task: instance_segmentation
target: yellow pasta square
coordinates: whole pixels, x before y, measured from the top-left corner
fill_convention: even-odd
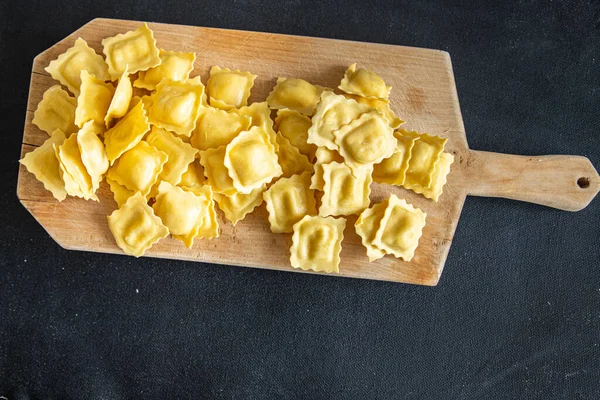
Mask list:
[[[123,73],[119,80],[104,119],[107,129],[113,119],[120,118],[124,116],[128,112],[132,98],[133,91],[131,81],[129,76],[127,68]]]
[[[135,192],[139,192],[144,196],[148,195],[151,189],[156,182],[168,158],[167,154],[157,149],[142,140],[134,147],[123,154],[108,171],[108,177],[120,184]]]
[[[292,245],[290,249],[291,255],[290,260],[292,267],[304,270],[312,270],[318,272],[325,272],[329,273],[334,272],[339,273],[339,268],[341,247],[341,243],[343,239],[343,234],[346,224],[346,220],[342,218],[311,216],[305,216],[293,226]]]
[[[75,124],[80,128],[88,121],[92,120],[96,124],[100,125],[104,124],[104,120],[112,99],[115,89],[113,85],[97,78],[89,74],[86,70],[81,70],[81,82],[80,91],[77,100],[77,105],[75,113]]]
[[[344,76],[338,88],[346,93],[360,96],[368,98],[387,99],[392,88],[386,85],[383,79],[375,72],[362,68],[357,68],[354,62],[346,71]]]
[[[215,148],[229,144],[240,132],[249,129],[251,122],[251,117],[245,115],[241,115],[234,110],[229,112],[211,107],[201,107],[196,125],[190,141],[191,145],[200,150],[205,150],[209,148]]]
[[[310,188],[316,190],[323,191],[324,184],[323,177],[323,170],[322,166],[329,163],[334,162],[343,163],[344,161],[343,157],[336,151],[327,149],[326,147],[318,147],[315,154],[316,161],[313,167],[314,171],[313,175],[311,179],[311,183]]]
[[[66,137],[62,130],[57,129],[52,134],[42,145],[27,153],[19,162],[43,184],[44,188],[52,193],[52,194],[59,202],[65,199],[67,194],[61,174],[59,163],[53,146],[59,146],[65,141]]]
[[[373,239],[372,244],[397,258],[401,258],[405,261],[410,261],[413,257],[424,227],[426,218],[426,213],[394,195],[390,195],[388,204],[380,221],[380,225]]]
[[[330,91],[324,91],[320,97],[320,101],[317,106],[315,114],[312,118],[312,124],[307,133],[307,142],[333,150],[338,150],[333,133],[345,125],[356,119],[361,115],[369,111],[370,107],[358,103],[341,95],[337,95]]]
[[[80,71],[85,70],[90,74],[103,81],[109,80],[108,67],[103,58],[90,48],[84,39],[78,38],[73,46],[55,60],[51,61],[45,69],[52,77],[63,85],[67,87],[70,92],[77,96],[79,95],[81,80]]]
[[[144,106],[143,98],[120,120],[112,128],[105,132],[104,137],[104,141],[108,158],[112,165],[122,154],[136,146],[150,129]]]
[[[446,183],[447,177],[450,171],[450,168],[455,158],[450,154],[445,152],[440,155],[439,161],[435,164],[434,171],[431,177],[431,183],[429,188],[425,188],[417,184],[408,185],[404,185],[404,187],[424,196],[437,202],[443,192],[443,188]]]
[[[92,192],[96,192],[100,185],[103,176],[107,171],[109,167],[109,161],[106,155],[105,148],[102,140],[98,137],[98,133],[102,131],[102,127],[95,126],[92,121],[88,121],[77,134],[77,143],[81,156],[82,162],[91,179],[92,187]]]
[[[200,151],[200,163],[204,169],[204,173],[210,186],[215,193],[219,193],[225,195],[233,195],[237,192],[234,186],[232,178],[229,175],[228,170],[224,163],[224,161],[226,150],[226,146],[222,146],[215,149],[209,149],[204,151]]]
[[[395,133],[394,135],[397,140],[397,145],[394,153],[390,157],[383,160],[379,163],[374,165],[373,176],[373,180],[377,182],[400,186],[404,184],[414,143],[417,138],[405,136]]]
[[[302,114],[307,115],[313,115],[321,94],[326,88],[314,85],[304,80],[295,78],[287,78],[279,77],[275,86],[267,98],[267,102],[270,108],[275,109],[281,109],[286,108],[297,111]]]
[[[178,186],[188,189],[198,188],[204,186],[206,179],[204,172],[204,170],[197,157],[194,161],[189,164],[187,169],[182,175]],[[199,154],[196,156],[199,157]]]
[[[228,196],[217,193],[214,194],[215,200],[225,215],[226,218],[235,226],[238,222],[242,220],[257,207],[263,202],[263,193],[267,185],[263,185],[262,187],[255,189],[250,194],[236,193]]]
[[[300,152],[308,157],[309,161],[313,161],[316,151],[316,146],[307,142],[308,136],[308,131],[312,124],[312,122],[310,118],[296,111],[287,109],[281,109],[277,111],[274,129],[287,139],[289,140],[292,145],[299,149]]]
[[[106,57],[106,62],[108,65],[108,73],[114,81],[128,68],[130,73],[133,74],[139,71],[144,71],[157,66],[161,63],[158,49],[152,32],[145,22],[142,26],[135,30],[123,34],[119,34],[113,37],[106,38],[102,40],[103,52]]]
[[[308,172],[312,173],[313,169],[313,166],[305,155],[301,154],[299,150],[290,143],[289,140],[284,137],[280,134],[276,134],[276,138],[278,145],[277,156],[278,162],[282,170],[282,176],[288,178],[296,174],[301,174],[304,172]]]
[[[282,174],[282,170],[277,160],[277,155],[268,135],[263,127],[252,127],[250,130],[240,133],[226,148],[224,163],[233,182],[233,185],[238,192],[243,193],[248,193],[277,177]]]
[[[346,98],[354,100],[360,104],[368,107],[377,110],[383,114],[387,120],[389,125],[393,129],[397,129],[401,125],[405,123],[405,121],[395,115],[391,109],[389,104],[389,100],[383,99],[368,98],[356,95],[348,94],[343,94]]]
[[[205,88],[201,85],[195,85],[188,82],[181,82],[164,79],[156,86],[156,90],[151,97],[152,104],[148,113],[148,119],[151,124],[173,132],[182,136],[190,136],[195,127],[202,101],[202,96]]]
[[[237,70],[233,71],[227,68],[222,68],[218,66],[212,66],[210,72],[210,76],[207,83],[207,92],[209,99],[210,105],[217,108],[228,110],[234,108],[239,108],[247,105],[248,98],[250,97],[251,89],[257,76],[250,73]]]
[[[270,230],[274,233],[288,233],[293,231],[293,226],[306,215],[317,215],[316,202],[313,190],[309,189],[310,181],[310,173],[306,172],[301,175],[294,175],[289,178],[281,178],[268,189],[263,195],[269,215]]]
[[[134,195],[136,192],[130,190],[124,186],[115,181],[111,179],[107,176],[106,179],[110,189],[113,194],[113,198],[118,207],[122,207],[130,197]]]
[[[189,164],[193,162],[198,151],[189,144],[183,142],[180,138],[165,130],[157,127],[153,127],[146,140],[148,144],[167,154],[168,158],[159,177],[159,181],[165,181],[175,185],[179,184],[182,176],[187,170]]]
[[[59,129],[67,136],[79,129],[75,125],[75,112],[77,105],[77,100],[70,95],[58,85],[54,85],[44,92],[43,97],[37,107],[32,121],[37,127],[51,135],[55,130]]]
[[[346,165],[335,162],[322,165],[324,185],[323,190],[323,195],[319,209],[319,216],[332,216],[358,214],[369,206],[370,200],[369,201],[372,168],[366,167],[353,170]]]
[[[361,237],[362,244],[366,248],[366,252],[370,262],[372,262],[385,256],[386,252],[382,250],[372,243],[379,228],[381,219],[382,219],[389,202],[389,198],[379,203],[375,204],[371,207],[364,210],[360,215],[355,224],[356,233]]]
[[[138,78],[134,83],[134,87],[143,88],[151,91],[156,89],[156,85],[163,79],[169,79],[175,81],[184,81],[188,79],[189,75],[193,69],[196,56],[192,51],[187,53],[181,52],[167,51],[160,49],[159,54],[161,62],[158,66],[149,69],[145,71],[139,71]]]
[[[78,134],[74,133],[59,146],[54,145],[55,153],[60,165],[61,173],[62,178],[65,184],[65,189],[69,195],[83,198],[87,200],[91,199],[95,201],[100,201],[93,191],[92,181],[91,177],[82,161],[81,154],[77,141]]]
[[[432,175],[443,151],[447,139],[435,136],[431,136],[427,134],[419,134],[415,132],[400,131],[402,135],[418,138],[414,143],[412,150],[405,181],[403,185],[406,189],[411,189],[417,185],[423,188],[429,188],[432,181]]]
[[[153,210],[147,203],[145,197],[138,193],[132,196],[117,210],[107,217],[109,228],[115,239],[116,243],[126,254],[138,257],[142,256],[151,246],[169,234],[167,227],[163,225],[161,219],[154,214]]]

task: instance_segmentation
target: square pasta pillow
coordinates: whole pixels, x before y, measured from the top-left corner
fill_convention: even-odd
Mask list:
[[[79,95],[81,80],[81,71],[84,70],[90,74],[103,81],[109,80],[108,67],[103,58],[90,48],[84,39],[78,38],[73,46],[55,60],[51,61],[45,69],[52,77],[66,87],[75,96]]]
[[[88,172],[86,167],[83,162],[77,139],[78,133],[74,133],[60,145],[53,145],[57,159],[58,159],[61,172],[61,176],[65,184],[65,189],[67,194],[89,200],[99,201],[93,188],[92,179]]]
[[[118,118],[122,117],[128,112],[132,98],[133,91],[131,82],[127,68],[123,73],[119,80],[104,119],[105,124],[108,129],[112,120]]]
[[[416,138],[411,152],[411,156],[406,174],[406,178],[403,187],[410,189],[418,186],[424,188],[428,188],[431,186],[432,178],[436,166],[444,149],[447,139],[436,136],[431,136],[427,134],[420,134],[416,132],[405,131],[401,130],[400,135]]]
[[[414,142],[419,138],[402,135],[398,132],[394,132],[394,135],[397,140],[396,148],[392,156],[383,160],[379,163],[374,165],[373,176],[373,180],[377,182],[400,186],[404,184],[414,144]]]
[[[389,203],[389,198],[383,201],[375,204],[371,207],[364,210],[355,223],[355,231],[361,238],[362,243],[365,248],[370,263],[385,256],[386,252],[375,245],[373,243],[382,218]]]
[[[229,144],[240,132],[249,129],[252,119],[248,116],[239,114],[236,110],[226,111],[210,107],[201,106],[198,119],[190,141],[191,145],[200,150],[205,150],[211,148],[215,148]]]
[[[362,68],[357,68],[354,62],[346,71],[343,79],[338,87],[341,90],[346,93],[356,95],[367,98],[383,99],[387,99],[392,88],[386,85],[383,79],[375,72]]]
[[[255,189],[249,194],[238,193],[238,192],[228,196],[217,193],[214,194],[215,200],[225,215],[226,218],[235,226],[238,222],[242,220],[256,208],[262,204],[263,200],[263,193],[265,190],[267,185],[263,185],[262,187]]]
[[[312,84],[304,80],[295,78],[288,78],[278,77],[276,85],[268,96],[266,101],[271,109],[282,109],[287,108],[298,112],[305,115],[313,115],[321,94],[326,88]]]
[[[268,189],[263,195],[269,215],[270,230],[274,233],[288,233],[293,231],[293,226],[306,215],[317,215],[316,202],[313,190],[309,189],[310,181],[310,173],[306,172],[300,175],[294,175],[289,178],[281,178]]]
[[[257,76],[250,73],[237,70],[233,71],[227,68],[222,68],[218,66],[212,66],[210,72],[210,76],[207,83],[207,93],[209,100],[211,106],[226,110],[246,106],[252,87]]]
[[[277,111],[277,115],[275,119],[274,130],[279,133],[284,137],[303,154],[307,156],[310,161],[314,160],[316,149],[318,147],[307,142],[308,136],[308,131],[312,124],[311,118],[293,110],[285,109],[281,109]]]
[[[104,125],[105,121],[104,119],[108,110],[116,88],[110,83],[106,83],[102,80],[95,77],[83,69],[81,72],[81,83],[79,95],[77,99],[77,105],[75,113],[75,124],[80,128],[87,122],[91,120],[96,124],[100,125]]]
[[[138,101],[136,105],[131,108],[126,115],[104,134],[104,141],[108,158],[112,165],[122,154],[136,146],[150,129],[150,128],[143,101]]]
[[[290,249],[291,256],[290,260],[292,267],[304,270],[312,270],[318,272],[325,272],[329,273],[334,272],[339,273],[340,253],[342,248],[341,243],[343,239],[343,234],[346,224],[346,219],[340,218],[313,216],[306,215],[293,226],[292,245]]]
[[[194,129],[197,121],[201,105],[204,88],[201,84],[198,85],[187,82],[180,82],[167,79],[163,79],[156,87],[156,91],[151,96],[151,105],[148,112],[149,123],[180,135],[189,137]]]
[[[222,146],[217,148],[200,151],[200,163],[204,169],[204,173],[207,179],[208,184],[211,186],[214,192],[228,196],[231,196],[237,193],[237,192],[232,179],[229,174],[228,170],[224,163],[226,151],[226,146]]]
[[[103,127],[94,125],[93,121],[88,121],[76,135],[77,139],[77,143],[81,156],[81,160],[87,171],[92,183],[92,192],[95,193],[100,186],[103,176],[107,171],[109,167],[109,161],[106,155],[105,148],[102,140],[98,137],[98,133],[102,131]]]
[[[108,72],[112,80],[118,79],[127,68],[131,74],[158,66],[161,62],[158,49],[152,32],[145,22],[141,27],[133,31],[107,38],[102,40],[103,52],[106,57],[106,62],[108,65]]]
[[[156,85],[163,79],[169,79],[175,81],[184,81],[188,79],[189,75],[193,69],[196,56],[192,51],[187,53],[181,52],[167,51],[160,49],[159,55],[161,62],[158,66],[151,68],[146,71],[139,71],[138,78],[134,83],[135,87],[146,89],[151,91],[156,89]]]
[[[75,112],[77,105],[77,100],[70,95],[58,85],[54,85],[44,92],[42,99],[35,110],[32,122],[36,126],[50,135],[58,129],[62,131],[67,137],[78,129],[74,122],[75,120]]]
[[[116,243],[126,254],[138,257],[142,256],[150,247],[161,239],[168,236],[169,231],[160,218],[155,215],[152,208],[147,203],[145,197],[138,192],[132,196],[117,210],[107,217],[109,228],[115,239]]]
[[[344,164],[335,162],[322,165],[323,171],[323,178],[324,182],[323,195],[319,209],[319,215],[323,216],[334,215],[332,216],[359,214],[369,206],[370,186],[372,179],[372,168],[364,167],[359,169],[353,170]]]

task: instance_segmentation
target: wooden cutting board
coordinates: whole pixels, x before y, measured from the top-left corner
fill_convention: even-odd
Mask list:
[[[394,193],[427,212],[427,223],[414,258],[408,263],[389,256],[370,264],[353,226],[356,218],[350,217],[345,231],[339,276],[384,280],[436,286],[442,272],[466,195],[505,197],[572,211],[583,209],[600,190],[600,178],[588,158],[575,156],[519,156],[469,150],[467,143],[449,54],[443,51],[387,45],[253,32],[150,23],[160,49],[196,52],[197,58],[192,76],[200,75],[205,83],[209,69],[213,64],[258,73],[250,102],[263,101],[279,76],[301,78],[326,87],[337,87],[347,66],[355,62],[380,74],[393,89],[390,96],[391,108],[407,122],[405,128],[449,138],[446,149],[456,157],[439,204],[399,187],[373,184],[371,200],[377,202]],[[57,242],[66,249],[122,254],[108,230],[106,217],[117,207],[105,182],[99,192],[100,203],[70,197],[58,203],[22,165],[19,170],[18,195],[21,202]],[[211,240],[197,240],[191,250],[172,238],[162,240],[147,252],[147,256],[292,271],[289,261],[290,234],[274,234],[269,231],[264,204],[234,228],[219,211],[221,237]],[[49,136],[31,123],[34,112],[45,90],[55,83],[44,69],[52,60],[72,46],[77,37],[82,37],[101,55],[101,39],[137,28],[141,22],[107,19],[95,19],[36,57],[33,64],[22,150],[22,156],[44,142]]]

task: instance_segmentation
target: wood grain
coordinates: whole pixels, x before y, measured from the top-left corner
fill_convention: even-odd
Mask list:
[[[192,76],[201,75],[205,83],[212,64],[258,73],[250,101],[263,101],[279,76],[302,78],[322,86],[337,87],[346,67],[354,62],[379,72],[392,88],[390,99],[392,109],[402,118],[408,121],[406,128],[450,138],[445,149],[456,156],[443,196],[437,204],[403,188],[373,184],[371,199],[375,203],[394,193],[427,212],[427,223],[414,258],[410,263],[389,256],[370,264],[353,226],[356,217],[349,218],[342,247],[340,276],[393,281],[427,285],[438,284],[465,198],[467,194],[501,196],[571,209],[581,206],[585,200],[577,191],[570,191],[559,200],[542,202],[551,186],[538,186],[531,196],[513,194],[532,187],[516,177],[510,167],[514,160],[490,153],[470,152],[467,144],[449,54],[443,51],[295,36],[151,23],[159,47],[170,50],[196,52],[197,58]],[[264,204],[234,228],[219,211],[221,237],[211,240],[197,240],[191,250],[175,239],[164,239],[147,252],[147,256],[300,272],[289,265],[290,234],[275,235],[269,231]],[[122,254],[108,230],[106,217],[117,207],[105,183],[99,190],[100,203],[70,198],[59,204],[22,165],[19,172],[18,196],[22,203],[60,245],[68,249]],[[55,83],[44,70],[49,62],[72,46],[77,37],[82,37],[100,54],[101,39],[136,28],[141,22],[103,19],[96,19],[39,55],[34,60],[23,141],[22,155],[41,144],[48,136],[31,123],[33,113],[45,90]],[[580,165],[571,169],[568,177],[571,190],[572,176],[589,176],[588,196],[590,201],[600,187],[600,180],[591,166]],[[567,160],[562,159],[548,165],[560,171]],[[552,176],[552,171],[541,168],[544,177]],[[529,164],[523,163],[520,171],[527,171]],[[563,189],[557,184],[554,189]]]

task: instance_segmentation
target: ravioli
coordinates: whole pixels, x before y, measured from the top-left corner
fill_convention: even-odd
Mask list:
[[[167,182],[163,181],[158,187],[158,194],[152,207],[155,213],[162,221],[174,238],[182,241],[188,248],[192,247],[194,239],[197,235],[202,225],[202,221],[208,213],[209,201],[205,196],[199,196],[192,192],[184,190]]]
[[[95,195],[92,184],[92,179],[82,161],[81,153],[77,141],[78,134],[74,133],[59,146],[54,145],[55,153],[60,165],[61,172],[61,176],[65,184],[65,189],[67,194],[89,200],[99,201],[98,197]]]
[[[295,78],[287,78],[279,77],[275,86],[267,98],[267,102],[270,108],[275,109],[282,109],[286,108],[297,111],[302,114],[307,115],[313,115],[321,94],[326,88],[314,85],[304,80]]]
[[[204,87],[200,85],[191,84],[187,82],[181,82],[164,79],[156,86],[156,90],[151,97],[152,104],[149,109],[148,115],[148,119],[151,124],[173,132],[182,136],[190,136],[195,127],[198,117],[204,91]]]
[[[439,160],[436,164],[431,179],[431,183],[429,189],[416,184],[403,184],[404,187],[424,196],[437,202],[443,191],[443,187],[446,183],[447,177],[450,171],[450,167],[454,160],[454,157],[448,153],[441,153]]]
[[[386,85],[383,79],[375,72],[362,68],[356,68],[356,62],[347,69],[341,82],[338,88],[344,92],[349,94],[353,94],[367,98],[383,99],[387,99],[391,90],[391,87]]]
[[[128,68],[130,73],[133,74],[139,71],[144,71],[157,66],[161,63],[160,53],[152,32],[145,22],[142,26],[135,30],[126,33],[103,39],[101,43],[103,47],[103,52],[106,57],[106,62],[108,66],[108,72],[112,80],[116,80]]]
[[[27,153],[19,162],[43,184],[44,188],[52,193],[53,197],[57,199],[59,202],[65,199],[67,194],[61,174],[59,163],[53,146],[59,146],[65,141],[66,137],[64,133],[60,129],[56,129],[51,135],[42,145]]]
[[[251,121],[250,128],[255,126],[264,128],[270,139],[271,143],[278,152],[278,145],[276,139],[276,134],[273,128],[273,121],[270,116],[271,112],[267,103],[268,102],[261,102],[257,103],[253,103],[250,105],[239,108],[236,112],[240,115],[251,117]]]
[[[58,129],[62,131],[67,137],[78,129],[74,122],[75,120],[75,112],[77,105],[77,100],[69,95],[67,91],[63,90],[59,85],[54,85],[44,92],[42,99],[35,110],[32,122],[36,126],[50,135]]]
[[[344,218],[323,217],[306,215],[293,226],[292,245],[290,249],[291,254],[290,261],[293,268],[305,270],[312,270],[316,272],[339,273],[340,253],[342,248],[341,244],[346,223]]]
[[[136,87],[146,89],[151,91],[156,89],[156,85],[163,79],[169,79],[173,81],[186,81],[194,67],[194,63],[196,58],[195,53],[191,52],[186,53],[182,52],[167,51],[159,49],[159,57],[161,61],[159,65],[144,71],[140,71],[133,85]]]
[[[210,70],[210,76],[207,82],[207,92],[209,99],[210,105],[214,107],[226,110],[246,106],[255,80],[257,76],[250,73],[237,70],[233,71],[227,68],[222,68],[218,66],[213,66]]]
[[[400,126],[406,122],[395,115],[391,109],[389,104],[389,100],[385,99],[381,99],[367,98],[356,95],[348,94],[343,94],[346,98],[354,100],[360,104],[366,106],[370,108],[376,109],[383,114],[386,118],[390,127],[393,129],[396,129]]]
[[[369,201],[372,168],[366,167],[353,170],[345,164],[334,162],[322,165],[324,185],[323,190],[323,195],[319,209],[319,215],[324,217],[331,215],[335,216],[344,215],[358,214],[369,206],[370,200]]]
[[[105,132],[104,137],[104,141],[108,158],[112,165],[122,154],[136,146],[150,129],[144,106],[143,99],[139,103],[132,108],[123,118],[116,123],[114,127]]]
[[[383,160],[374,166],[373,175],[373,180],[377,182],[400,186],[404,184],[414,143],[419,138],[405,136],[395,132],[394,135],[397,140],[397,145],[394,153],[390,157]]]
[[[122,206],[107,217],[109,228],[115,239],[116,243],[126,254],[138,257],[142,256],[150,247],[161,239],[167,237],[169,233],[168,229],[162,222],[160,218],[155,215],[152,208],[146,202],[146,198],[139,193],[136,193],[127,200]]]
[[[80,91],[77,100],[77,105],[75,113],[75,124],[80,128],[87,122],[91,120],[96,124],[100,125],[104,124],[104,118],[110,105],[115,89],[113,85],[105,82],[91,75],[86,70],[81,70],[81,82]]]
[[[283,173],[278,161],[277,155],[268,135],[263,127],[252,127],[250,130],[240,133],[226,148],[224,163],[231,178],[235,189],[241,193],[248,193],[277,177]]]
[[[338,146],[334,142],[335,139],[333,133],[345,125],[356,119],[361,115],[372,109],[368,106],[362,105],[341,95],[337,95],[329,91],[324,91],[320,97],[320,101],[317,106],[315,114],[312,118],[312,125],[308,131],[307,142],[333,150],[338,150]]]
[[[313,190],[309,189],[310,181],[310,172],[305,172],[300,175],[294,175],[289,178],[281,178],[268,189],[263,195],[269,215],[270,230],[274,233],[288,233],[293,232],[293,226],[306,215],[316,215],[317,211],[316,206],[316,202]]]
[[[165,181],[175,185],[179,184],[182,176],[188,169],[188,165],[194,161],[198,150],[193,148],[190,144],[185,143],[179,138],[175,136],[171,133],[163,129],[154,126],[146,138],[146,142],[157,149],[167,154],[168,158],[159,177],[159,181]]]
[[[409,189],[417,185],[426,188],[430,187],[432,179],[432,175],[443,151],[447,139],[435,136],[431,136],[427,134],[419,134],[416,132],[401,131],[401,135],[418,138],[414,143],[412,150],[405,181],[403,186]]]
[[[262,187],[255,189],[250,194],[237,193],[227,196],[222,194],[216,193],[214,195],[215,200],[225,215],[226,218],[235,226],[238,222],[242,220],[256,208],[262,204],[263,200],[263,193],[267,185],[263,185]]]
[[[156,183],[161,172],[168,159],[168,155],[145,142],[141,141],[134,147],[123,154],[108,171],[108,177],[132,191],[139,192],[144,196],[148,195],[153,185]]]
[[[281,134],[277,134],[276,138],[278,145],[277,156],[278,162],[281,168],[282,172],[281,176],[289,178],[293,175],[308,172],[312,173],[313,167],[308,158],[304,155],[285,138]]]
[[[103,58],[90,48],[84,39],[78,38],[73,46],[55,60],[51,61],[45,69],[52,77],[66,87],[75,96],[79,95],[81,80],[80,74],[83,69],[100,80],[105,81],[109,80],[108,67]]]
[[[371,207],[364,210],[360,215],[355,224],[356,233],[361,237],[362,244],[366,248],[366,252],[370,263],[385,256],[386,252],[374,245],[373,242],[376,233],[380,226],[380,222],[389,203],[389,198],[379,203],[375,204]]]
[[[229,175],[227,167],[224,165],[224,161],[226,150],[226,146],[222,146],[215,149],[210,149],[199,152],[200,156],[200,164],[203,166],[205,175],[209,184],[214,192],[226,195],[234,195],[236,192],[232,179]]]
[[[214,148],[229,144],[240,132],[249,129],[251,122],[251,117],[245,115],[241,115],[234,111],[230,112],[209,107],[201,107],[198,119],[190,141],[191,145],[200,150],[205,150],[209,148]]]
[[[374,246],[378,247],[387,253],[408,262],[413,258],[416,249],[424,227],[427,214],[418,208],[413,207],[412,205],[392,194],[389,199],[388,204],[380,221],[380,225],[372,242]]]
[[[324,186],[323,175],[323,170],[322,166],[329,163],[334,162],[343,163],[344,161],[343,157],[336,151],[327,149],[326,147],[318,147],[316,151],[316,161],[314,165],[314,173],[311,179],[311,184],[310,188],[322,191]]]
[[[137,193],[131,190],[130,190],[124,186],[115,181],[111,179],[107,176],[106,179],[110,189],[113,194],[113,198],[118,207],[122,207],[130,197]]]
[[[102,127],[95,126],[92,121],[88,121],[77,134],[77,143],[81,156],[81,160],[87,172],[91,179],[92,187],[94,194],[100,186],[103,176],[107,171],[109,167],[109,161],[106,154],[104,145],[98,134],[102,129]]]
[[[129,76],[127,68],[123,73],[119,80],[105,116],[104,121],[107,129],[113,119],[120,118],[124,116],[128,112],[133,92],[131,81]]]
[[[186,171],[182,175],[178,185],[179,186],[189,190],[196,188],[203,187],[206,181],[206,178],[204,174],[204,169],[197,158],[189,164]]]
[[[339,149],[340,154],[344,157],[345,163],[353,169],[360,168],[366,166],[371,166],[392,155],[397,145],[397,141],[393,135],[393,131],[387,124],[385,119],[379,112],[374,110],[361,115],[359,118],[346,125],[334,132],[335,142]]]
[[[311,126],[312,122],[310,118],[296,111],[287,109],[281,109],[277,111],[274,129],[287,139],[303,154],[307,156],[310,162],[315,158],[316,146],[307,142],[308,136],[308,130]]]

